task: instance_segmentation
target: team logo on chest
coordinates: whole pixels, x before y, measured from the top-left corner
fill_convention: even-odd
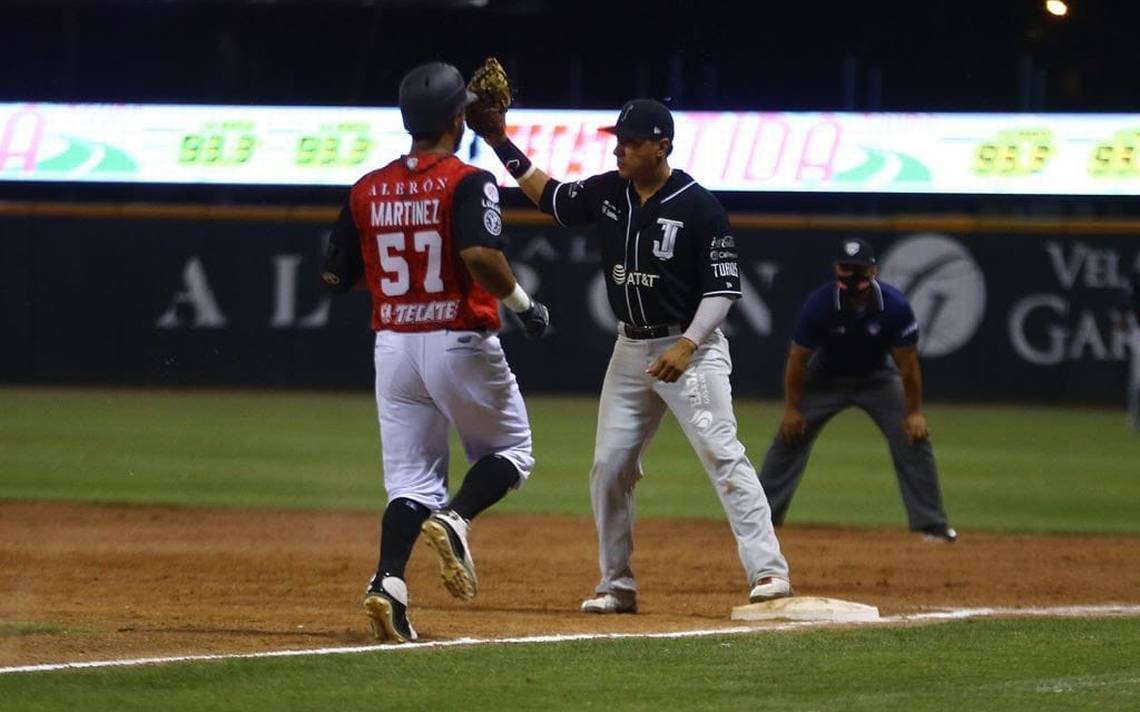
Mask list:
[[[658,218],[657,223],[662,226],[663,234],[662,239],[653,241],[653,255],[659,259],[663,260],[667,260],[673,257],[677,233],[685,224],[681,221],[663,218]]]

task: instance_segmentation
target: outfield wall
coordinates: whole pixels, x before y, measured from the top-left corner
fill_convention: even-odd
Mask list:
[[[57,383],[334,388],[370,388],[372,363],[366,294],[331,299],[317,283],[319,259],[335,210],[136,205],[90,206],[0,203],[0,340],[0,380],[10,383]],[[881,278],[908,292],[923,328],[922,363],[930,399],[1009,400],[1122,403],[1127,346],[1111,325],[1110,311],[1129,271],[1140,268],[1140,222],[1025,221],[963,217],[827,218],[740,215],[734,218],[745,296],[729,318],[738,394],[771,397],[780,394],[783,357],[799,304],[810,289],[828,278],[830,256],[841,239],[854,235],[868,239],[880,253]],[[534,212],[508,213],[509,255],[524,286],[550,306],[555,329],[547,339],[529,343],[509,324],[502,338],[525,391],[589,393],[598,390],[613,339],[613,317],[606,303],[595,243],[589,230],[556,228]]]

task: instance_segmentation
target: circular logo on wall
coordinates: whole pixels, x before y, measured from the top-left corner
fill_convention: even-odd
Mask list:
[[[624,265],[618,264],[612,268],[612,277],[615,284],[619,286],[624,285],[626,278],[626,270]]]
[[[972,256],[961,243],[947,236],[933,233],[921,233],[904,238],[892,245],[880,263],[879,278],[903,292],[912,306],[921,328],[919,351],[923,356],[933,357],[947,355],[967,344],[980,326],[986,307],[986,287],[983,273]]]

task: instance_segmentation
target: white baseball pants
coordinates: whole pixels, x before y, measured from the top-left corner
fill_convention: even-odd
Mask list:
[[[375,387],[381,436],[384,480],[388,501],[405,497],[437,511],[449,502],[448,479],[450,423],[456,427],[468,460],[472,464],[489,455],[499,455],[514,464],[520,475],[518,488],[528,479],[534,465],[531,432],[524,402],[496,333],[468,331],[437,331],[420,333],[377,332],[375,340]]]

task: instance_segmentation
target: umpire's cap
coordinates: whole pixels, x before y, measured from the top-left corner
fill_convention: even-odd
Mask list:
[[[663,104],[652,99],[634,99],[624,104],[616,125],[600,128],[601,131],[615,134],[620,138],[640,139],[674,139],[674,121],[669,109]]]
[[[834,264],[876,266],[876,259],[872,247],[865,241],[861,239],[847,239],[842,242],[839,250],[834,259]]]
[[[404,75],[400,85],[398,102],[405,128],[411,133],[441,133],[447,129],[450,121],[468,105],[476,99],[476,95],[468,91],[465,81],[457,68],[447,63],[433,62],[417,66]]]

